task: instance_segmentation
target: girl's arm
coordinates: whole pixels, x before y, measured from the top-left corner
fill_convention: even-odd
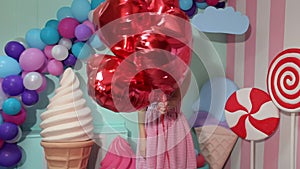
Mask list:
[[[145,124],[145,118],[146,108],[144,109],[138,110],[138,118],[139,134],[139,138],[140,136],[139,143],[139,151],[141,156],[145,158],[146,158],[146,139],[147,135],[146,137]]]

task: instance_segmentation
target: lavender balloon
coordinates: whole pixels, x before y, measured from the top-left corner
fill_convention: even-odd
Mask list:
[[[92,31],[88,26],[84,24],[82,24],[78,25],[75,29],[75,34],[76,38],[80,41],[85,41],[89,39],[92,35]]]

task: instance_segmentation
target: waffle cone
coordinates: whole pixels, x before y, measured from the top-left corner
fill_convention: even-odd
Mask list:
[[[45,157],[47,161],[48,169],[86,169],[92,146],[95,143],[91,140],[87,141],[77,142],[59,143],[59,142],[54,143],[46,142],[42,141],[41,144],[43,146],[45,154]]]
[[[236,142],[237,138],[237,137],[234,133],[227,129],[223,127],[219,126],[205,126],[201,127],[195,128],[197,135],[201,152],[201,153],[209,164],[210,165],[210,169],[222,169],[230,154]]]

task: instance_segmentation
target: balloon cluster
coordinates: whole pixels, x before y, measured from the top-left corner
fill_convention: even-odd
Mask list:
[[[189,17],[193,17],[197,12],[197,9],[204,9],[209,6],[213,6],[217,8],[224,8],[226,4],[226,0],[179,0],[179,2],[181,10],[185,12]]]
[[[93,17],[95,23],[99,29],[97,33],[105,45],[111,50],[114,55],[96,55],[90,58],[87,66],[89,95],[101,106],[116,112],[132,112],[147,106],[156,99],[162,99],[162,96],[154,93],[166,94],[169,98],[177,91],[186,77],[191,59],[191,50],[192,34],[188,16],[184,12],[180,10],[179,5],[177,0],[154,0],[150,2],[143,0],[130,0],[126,1],[120,0],[108,0],[95,9]]]
[[[103,0],[92,0],[91,3],[87,0],[74,0],[70,7],[62,7],[57,12],[57,19],[48,20],[42,29],[36,28],[31,29],[26,33],[25,38],[9,41],[5,46],[5,56],[0,56],[0,166],[9,167],[16,165],[21,160],[22,156],[21,150],[16,143],[22,138],[22,131],[20,127],[24,122],[26,118],[26,107],[36,104],[39,100],[39,94],[46,89],[47,83],[45,75],[48,74],[55,76],[61,75],[66,67],[71,67],[75,66],[77,59],[86,59],[93,53],[95,49],[101,49],[103,45],[98,36],[94,36],[95,29],[94,25],[89,19],[89,15],[93,9],[97,7]]]

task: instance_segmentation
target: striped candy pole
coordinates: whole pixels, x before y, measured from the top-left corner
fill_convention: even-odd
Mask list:
[[[231,95],[228,99],[226,103],[225,110],[225,115],[228,125],[231,129],[236,134],[243,139],[251,141],[251,159],[250,168],[253,169],[255,165],[254,158],[255,155],[254,150],[255,145],[254,141],[265,139],[274,133],[279,123],[279,111],[272,101],[269,95],[265,92],[259,89],[255,88],[245,88],[237,91]]]
[[[300,76],[300,49],[292,48],[283,51],[276,56],[271,63],[268,72],[267,80],[267,84],[268,90],[273,101],[276,106],[283,111],[291,113],[291,154],[290,163],[291,169],[295,169],[295,120],[296,122],[295,115],[296,113],[300,112],[300,84],[299,80]]]

